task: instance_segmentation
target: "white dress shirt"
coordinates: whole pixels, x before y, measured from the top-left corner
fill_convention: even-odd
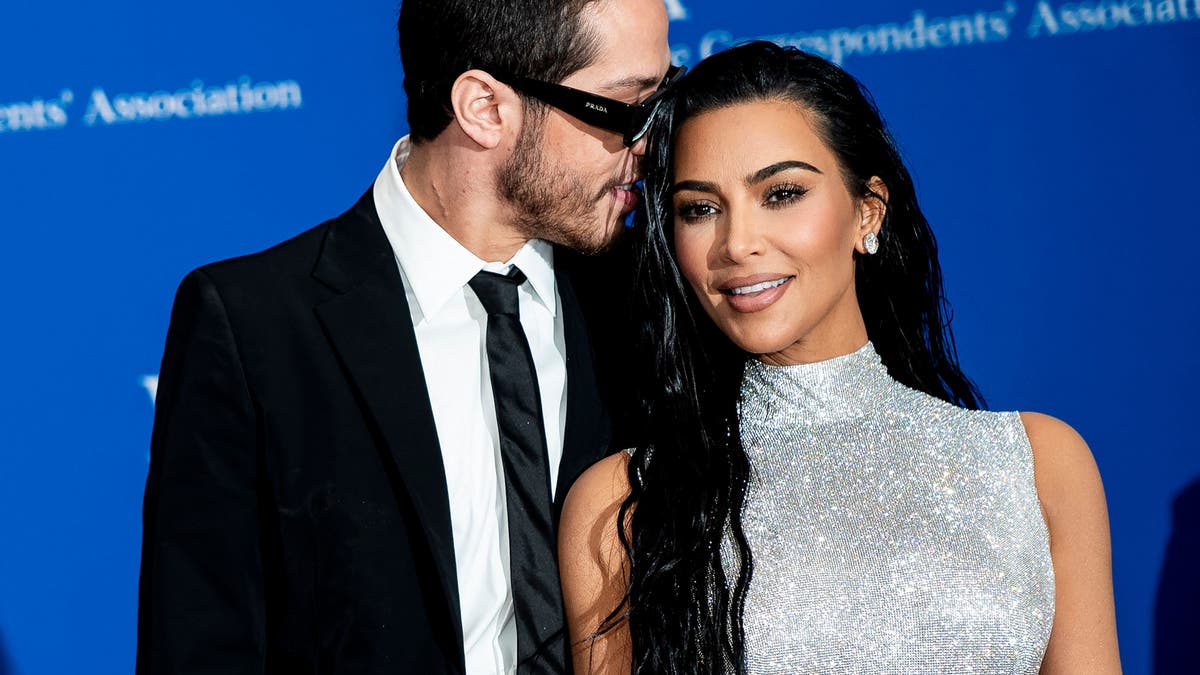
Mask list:
[[[374,184],[373,194],[380,221],[398,261],[433,413],[447,481],[467,674],[515,673],[516,637],[510,571],[505,482],[486,349],[487,314],[467,282],[481,269],[503,273],[515,264],[529,280],[518,288],[520,320],[533,355],[543,411],[552,495],[561,458],[566,409],[565,341],[550,243],[531,239],[508,261],[483,261],[466,249],[420,208],[404,184],[399,171],[410,151],[408,136],[398,142]]]

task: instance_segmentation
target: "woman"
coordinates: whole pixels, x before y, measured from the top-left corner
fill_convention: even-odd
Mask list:
[[[934,238],[917,205],[912,182],[869,96],[851,76],[819,57],[761,42],[734,48],[703,61],[680,85],[668,119],[651,142],[636,273],[643,403],[648,445],[594,465],[572,488],[561,519],[560,563],[577,673],[1005,672],[1119,673],[1105,503],[1098,472],[1085,442],[1066,424],[1041,414],[981,412],[979,393],[959,368],[945,312]]]

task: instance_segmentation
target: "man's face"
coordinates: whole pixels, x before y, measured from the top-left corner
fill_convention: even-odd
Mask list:
[[[646,144],[642,140],[627,148],[620,134],[588,125],[556,109],[547,107],[541,115],[527,115],[516,150],[499,172],[499,192],[513,207],[517,227],[527,236],[548,240],[584,253],[605,250],[617,236],[626,215],[637,205],[638,195],[632,184],[641,179],[640,162]],[[651,95],[664,78],[669,64],[666,8],[661,0],[598,0],[583,10],[583,22],[597,37],[599,48],[595,62],[565,79],[563,85],[630,103],[638,103]]]

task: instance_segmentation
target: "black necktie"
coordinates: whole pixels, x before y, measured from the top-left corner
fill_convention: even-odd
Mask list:
[[[519,320],[518,287],[527,277],[514,266],[507,276],[481,270],[469,283],[488,314],[486,344],[506,486],[511,578],[517,634],[518,675],[567,673],[564,616],[552,525],[549,471],[541,403],[531,350]]]

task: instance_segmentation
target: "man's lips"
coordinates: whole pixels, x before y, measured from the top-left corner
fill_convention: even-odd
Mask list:
[[[624,212],[632,211],[638,204],[640,200],[641,192],[640,188],[634,183],[618,184],[608,191],[617,199],[621,206],[621,210]]]
[[[640,184],[641,178],[637,176],[625,177],[617,181],[611,182],[603,189],[598,194],[597,199],[599,200],[608,195],[614,190],[621,189],[631,191],[640,192]]]

